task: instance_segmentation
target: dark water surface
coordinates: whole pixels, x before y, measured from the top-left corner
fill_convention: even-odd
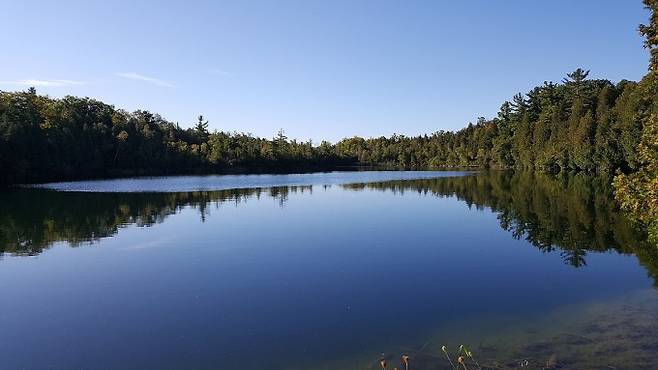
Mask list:
[[[488,172],[474,174],[425,172],[359,173],[295,175],[287,179],[243,176],[205,178],[198,187],[200,177],[58,184],[54,188],[88,192],[18,189],[0,193],[0,344],[3,369],[125,369],[377,369],[383,352],[392,370],[402,353],[410,354],[415,369],[448,369],[439,347],[444,344],[454,352],[460,343],[469,345],[481,363],[500,368],[540,368],[554,365],[563,368],[658,368],[658,295],[654,288],[658,274],[658,254],[614,207],[609,179],[579,175],[558,177],[526,173]]]

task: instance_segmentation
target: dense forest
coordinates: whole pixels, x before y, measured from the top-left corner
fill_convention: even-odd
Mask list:
[[[24,92],[0,92],[0,181],[7,183],[36,182],[54,180],[148,174],[208,173],[236,169],[248,169],[253,171],[294,169],[306,166],[320,168],[336,163],[331,144],[325,143],[314,147],[311,142],[289,141],[281,131],[273,140],[263,139],[240,133],[208,132],[208,123],[200,116],[195,127],[185,129],[148,111],[138,111],[130,113],[93,99],[68,96],[59,100],[37,94],[34,88]]]
[[[455,132],[440,131],[433,134],[416,137],[396,136],[370,139],[352,138],[343,140],[336,145],[336,152],[339,156],[356,159],[358,163],[427,168],[449,166],[464,166],[535,169],[546,171],[575,170],[608,172],[617,169],[632,171],[638,167],[637,147],[642,126],[641,117],[648,115],[653,107],[653,99],[645,99],[648,95],[654,98],[657,85],[651,81],[634,82],[624,81],[614,84],[606,80],[587,80],[588,71],[577,69],[560,83],[546,82],[525,94],[516,94],[511,101],[503,102],[497,117],[491,119],[479,118],[477,122]]]
[[[0,92],[0,183],[20,183],[82,178],[148,174],[212,173],[235,171],[285,171],[309,169],[323,169],[347,165],[383,166],[401,168],[432,168],[462,166],[528,169],[553,172],[566,171],[606,172],[619,174],[615,181],[618,201],[641,221],[649,224],[652,239],[658,240],[658,70],[658,0],[643,0],[651,14],[649,25],[639,25],[651,58],[648,73],[640,82],[588,79],[588,70],[578,69],[569,74],[559,83],[547,82],[502,104],[497,116],[491,119],[480,118],[457,132],[438,131],[432,134],[413,137],[399,135],[375,138],[346,138],[335,144],[324,142],[318,144],[288,139],[282,130],[272,139],[259,138],[248,134],[208,130],[208,123],[201,115],[192,128],[184,128],[148,111],[128,112],[97,100],[69,96],[59,99],[38,95],[34,88],[21,92]]]

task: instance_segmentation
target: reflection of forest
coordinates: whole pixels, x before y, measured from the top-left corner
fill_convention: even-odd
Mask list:
[[[86,242],[90,242],[115,235],[120,227],[133,224],[140,226],[148,226],[163,222],[168,215],[176,214],[181,208],[189,206],[199,210],[203,222],[204,222],[210,207],[232,202],[238,204],[252,197],[257,198],[265,196],[277,199],[282,205],[287,199],[290,192],[311,191],[311,186],[286,187],[223,190],[177,193],[86,193],[64,192],[36,189],[19,189],[0,192],[0,252],[22,255],[31,255],[38,254],[55,242],[65,241],[74,247]]]
[[[559,252],[566,263],[578,268],[585,265],[587,252],[612,250],[625,254],[635,254],[654,279],[658,278],[658,251],[646,243],[646,235],[640,231],[620,212],[612,194],[613,190],[610,177],[597,177],[581,174],[557,176],[531,172],[491,171],[471,176],[424,180],[400,181],[347,185],[346,188],[358,190],[366,188],[401,192],[410,191],[437,196],[455,196],[469,205],[481,209],[487,207],[497,213],[501,228],[511,232],[514,238],[523,238],[544,252]]]
[[[493,171],[471,176],[414,180],[402,180],[360,184],[342,185],[347,190],[386,190],[400,193],[410,191],[437,196],[456,196],[470,207],[489,208],[498,213],[501,227],[511,232],[515,238],[523,238],[544,252],[559,251],[566,262],[576,267],[585,265],[587,252],[613,250],[627,254],[635,253],[653,277],[658,277],[658,252],[645,244],[643,236],[620,214],[612,196],[612,186],[609,178],[587,176],[583,174],[555,176],[526,172]],[[131,224],[146,226],[163,221],[168,215],[177,213],[182,207],[190,206],[198,209],[204,221],[210,206],[231,202],[238,204],[250,198],[271,197],[284,204],[291,192],[313,191],[311,186],[263,188],[179,193],[74,193],[29,189],[19,189],[0,193],[0,251],[15,254],[36,254],[58,241],[65,241],[74,246],[100,238],[114,235],[121,226]]]

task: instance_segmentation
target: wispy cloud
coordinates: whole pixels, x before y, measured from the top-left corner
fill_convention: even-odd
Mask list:
[[[231,76],[233,75],[229,72],[221,69],[215,68],[213,68],[208,70],[208,73],[215,75],[222,76]]]
[[[174,87],[171,83],[157,78],[146,76],[137,73],[132,72],[128,73],[117,73],[114,75],[121,77],[129,79],[141,81],[153,84],[154,85],[164,87]]]
[[[86,83],[82,81],[69,80],[65,79],[24,79],[26,80],[6,81],[0,81],[0,83],[6,84],[21,85],[35,87],[57,87],[77,85],[82,85]]]

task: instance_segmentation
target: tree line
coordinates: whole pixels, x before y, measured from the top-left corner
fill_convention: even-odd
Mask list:
[[[577,170],[607,172],[617,170],[632,171],[638,167],[637,147],[642,126],[641,118],[654,108],[645,97],[645,90],[656,87],[645,81],[638,83],[625,80],[615,84],[607,80],[587,80],[589,71],[578,69],[570,74],[560,83],[546,82],[524,94],[517,94],[510,101],[503,102],[496,118],[490,119],[480,118],[457,132],[441,131],[428,135],[413,137],[398,136],[365,139],[357,137],[343,140],[336,145],[336,154],[353,159],[362,164],[426,168],[455,166],[535,169],[552,172]]]
[[[614,84],[607,80],[587,80],[588,71],[577,69],[561,83],[546,83],[503,103],[496,117],[488,120],[483,118],[456,132],[444,131],[413,137],[398,135],[375,138],[348,137],[334,144],[324,141],[318,145],[308,141],[289,140],[281,130],[273,139],[260,138],[244,133],[218,131],[208,132],[208,122],[201,115],[193,128],[184,128],[153,113],[141,110],[130,113],[94,99],[69,96],[59,99],[38,95],[33,88],[23,92],[0,92],[0,166],[3,182],[10,183],[138,174],[170,174],[196,172],[219,172],[234,169],[253,170],[281,170],[301,168],[322,168],[340,165],[361,165],[403,168],[480,167],[536,169],[553,172],[572,170],[608,172],[612,171],[635,172],[643,162],[638,147],[644,122],[653,112],[658,84],[651,75],[639,82],[624,81]]]
[[[208,132],[208,123],[201,115],[193,128],[181,128],[178,124],[166,120],[157,114],[142,110],[128,112],[97,100],[70,96],[58,99],[40,95],[32,88],[23,92],[0,92],[0,181],[6,183],[18,183],[132,175],[203,173],[240,169],[256,171],[267,170],[282,170],[307,166],[322,167],[338,163],[330,144],[325,141],[316,147],[312,143],[288,139],[282,131],[273,139],[263,139],[244,133]]]

